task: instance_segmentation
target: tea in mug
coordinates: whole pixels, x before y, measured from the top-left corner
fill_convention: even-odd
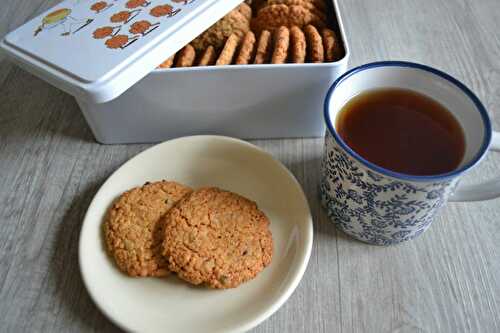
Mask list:
[[[336,118],[336,129],[342,139],[349,147],[366,160],[386,169],[401,173],[412,175],[433,175],[445,173],[452,171],[458,167],[463,159],[465,148],[465,137],[461,126],[451,112],[438,102],[422,94],[409,90],[394,88],[367,91],[355,96],[343,106]]]

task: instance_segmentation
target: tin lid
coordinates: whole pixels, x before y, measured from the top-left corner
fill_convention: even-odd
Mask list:
[[[39,16],[31,20],[6,36],[0,44],[1,48],[16,61],[35,74],[61,89],[79,98],[96,103],[101,103],[114,99],[149,73],[158,65],[209,27],[243,0],[109,0],[103,1],[91,0],[66,0]]]

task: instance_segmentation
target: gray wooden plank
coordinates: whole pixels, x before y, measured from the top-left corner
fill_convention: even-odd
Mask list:
[[[342,326],[341,331],[352,332],[364,331],[381,332],[390,331],[495,332],[500,329],[498,315],[500,308],[499,256],[494,244],[498,244],[498,223],[500,216],[498,199],[491,202],[448,205],[434,223],[429,231],[413,242],[390,248],[378,248],[347,241],[339,243]],[[341,6],[345,16],[353,52],[352,63],[356,64],[383,59],[407,60],[421,62],[445,70],[463,81],[475,91],[485,104],[498,127],[498,107],[499,65],[497,60],[500,44],[493,27],[500,17],[500,3],[493,1],[342,1]],[[499,156],[492,155],[466,178],[464,182],[483,180],[498,173]]]
[[[500,254],[497,249],[500,239],[500,213],[499,200],[480,203],[448,205],[427,233],[409,243],[387,248],[370,246],[354,241],[335,229],[327,219],[317,200],[317,187],[323,139],[260,140],[255,143],[281,160],[299,180],[308,198],[315,221],[315,238],[311,260],[303,280],[288,302],[272,317],[253,331],[258,332],[384,332],[389,331],[500,332]],[[73,98],[0,59],[0,219],[0,331],[46,331],[57,332],[80,331],[119,331],[96,308],[83,287],[77,264],[77,242],[81,222],[92,197],[109,174],[125,161],[150,145],[104,146],[96,144]],[[468,1],[394,0],[342,0],[341,4],[352,53],[352,65],[380,59],[402,59],[423,62],[450,72],[475,90],[490,111],[495,124],[499,129],[500,89],[500,36],[495,29],[500,17],[500,3],[495,0]],[[5,4],[0,15],[0,36],[56,2],[19,0]],[[492,155],[464,181],[483,180],[499,172],[500,156]]]

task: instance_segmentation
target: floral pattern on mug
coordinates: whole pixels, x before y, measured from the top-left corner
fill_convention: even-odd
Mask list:
[[[368,168],[346,153],[337,143],[328,130],[325,139],[325,150],[322,165],[322,177],[320,186],[321,200],[329,217],[336,225],[341,230],[357,239],[368,243],[380,245],[389,245],[412,239],[424,232],[429,226],[438,209],[442,206],[457,184],[456,179],[433,182],[417,182],[403,181],[382,175]]]

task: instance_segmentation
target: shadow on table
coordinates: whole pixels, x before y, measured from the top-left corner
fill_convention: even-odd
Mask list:
[[[56,284],[56,294],[59,301],[61,302],[63,310],[61,314],[71,326],[70,331],[120,332],[120,329],[113,324],[101,313],[93,302],[84,286],[80,273],[78,261],[78,248],[80,231],[82,222],[87,209],[92,199],[99,188],[100,183],[96,183],[91,185],[78,195],[75,198],[73,202],[65,214],[57,232],[56,244],[54,252],[50,262],[51,266],[50,269]]]
[[[18,145],[31,142],[35,136],[38,139],[64,137],[65,140],[69,139],[78,141],[95,142],[94,138],[74,98],[40,79],[17,67],[13,67],[6,76],[4,82],[0,84],[0,104],[2,108],[0,115],[0,126],[1,138],[5,141],[14,142]],[[4,66],[3,61],[0,65]]]

